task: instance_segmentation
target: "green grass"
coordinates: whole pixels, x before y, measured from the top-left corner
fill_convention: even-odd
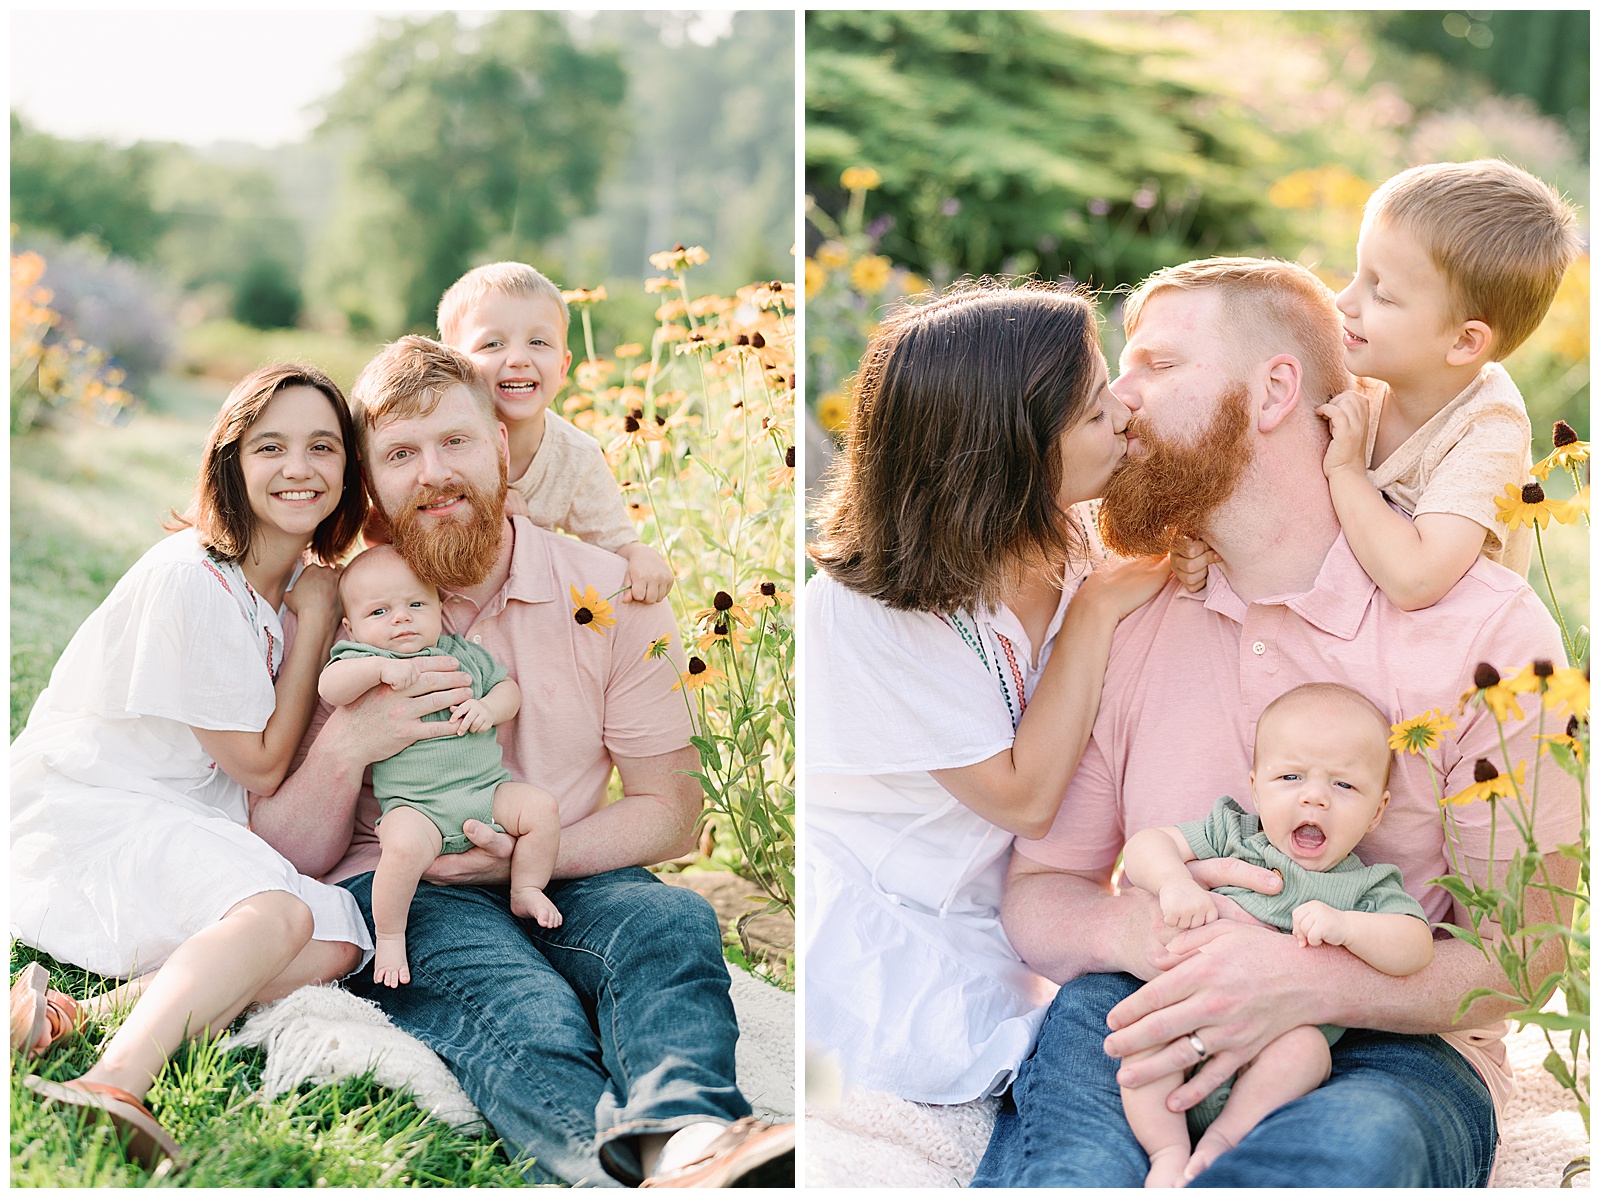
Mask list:
[[[115,1028],[95,1024],[36,1063],[11,1054],[12,1186],[110,1187],[161,1184],[188,1187],[235,1187],[524,1186],[534,1181],[532,1164],[509,1162],[492,1134],[464,1135],[422,1113],[407,1097],[359,1077],[265,1099],[259,1091],[265,1056],[254,1047],[227,1052],[224,1041],[194,1042],[167,1064],[145,1101],[183,1148],[191,1167],[160,1180],[128,1161],[107,1127],[83,1119],[79,1110],[41,1103],[20,1081],[32,1071],[57,1081],[76,1077],[89,1067]],[[12,978],[31,960],[42,960],[52,971],[52,985],[80,998],[98,993],[109,983],[16,944],[11,953]]]

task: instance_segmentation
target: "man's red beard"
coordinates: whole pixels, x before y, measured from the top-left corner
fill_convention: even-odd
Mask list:
[[[396,550],[418,578],[432,585],[454,589],[476,586],[486,577],[498,559],[502,544],[507,476],[506,462],[501,458],[497,488],[492,492],[462,483],[447,489],[419,488],[389,519],[389,531]],[[472,516],[467,522],[426,517],[417,509],[425,505],[464,495]]]
[[[1100,532],[1105,543],[1121,556],[1157,556],[1169,551],[1175,533],[1201,537],[1210,517],[1236,490],[1253,458],[1249,393],[1242,383],[1225,388],[1210,424],[1192,444],[1156,435],[1143,420],[1130,422],[1129,434],[1137,436],[1146,450],[1139,458],[1129,457],[1109,480],[1100,513]]]

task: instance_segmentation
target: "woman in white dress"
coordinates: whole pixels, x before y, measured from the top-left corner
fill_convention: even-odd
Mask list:
[[[881,323],[857,372],[846,449],[821,506],[804,609],[806,716],[806,1029],[809,1050],[834,1057],[847,1082],[923,1103],[959,1103],[1003,1091],[1029,1051],[1055,987],[1022,964],[999,924],[1001,890],[1014,836],[1037,837],[1048,831],[1092,726],[1116,622],[1155,594],[1168,575],[1165,559],[1108,566],[1087,574],[1093,536],[1074,506],[1097,496],[1124,454],[1128,413],[1110,392],[1092,304],[1066,289],[966,283],[927,302],[911,302]]]
[[[325,374],[299,365],[258,370],[234,388],[212,427],[190,511],[168,526],[181,529],[146,552],[72,638],[12,749],[10,900],[12,937],[94,973],[134,979],[97,1001],[80,1005],[48,988],[45,968],[32,964],[11,990],[12,1048],[37,1057],[89,1019],[138,1001],[88,1073],[63,1083],[30,1076],[25,1083],[49,1100],[92,1108],[127,1138],[129,1154],[149,1164],[177,1149],[141,1102],[157,1073],[186,1038],[220,1030],[251,1001],[269,1001],[309,982],[339,978],[364,964],[373,942],[349,893],[304,877],[248,828],[247,791],[270,795],[281,782],[314,710],[316,676],[335,638],[339,612],[333,565],[353,542],[365,513],[355,433],[343,394]],[[286,652],[281,616],[296,612],[297,634]]]

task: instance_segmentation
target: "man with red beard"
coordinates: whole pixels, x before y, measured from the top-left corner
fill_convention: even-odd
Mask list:
[[[1119,1088],[1194,1069],[1167,1104],[1185,1111],[1280,1035],[1300,1025],[1342,1025],[1330,1081],[1273,1113],[1189,1184],[1203,1186],[1485,1186],[1494,1157],[1496,1113],[1510,1089],[1501,1041],[1509,1002],[1480,998],[1456,1021],[1463,994],[1506,983],[1473,945],[1440,936],[1432,965],[1405,979],[1381,974],[1338,946],[1306,947],[1217,900],[1233,916],[1181,934],[1165,928],[1155,897],[1111,882],[1121,845],[1138,830],[1201,818],[1223,793],[1249,803],[1253,729],[1265,705],[1302,682],[1341,682],[1367,696],[1395,722],[1435,710],[1452,713],[1484,661],[1511,675],[1536,659],[1562,661],[1558,629],[1523,579],[1482,558],[1437,606],[1406,614],[1390,604],[1357,564],[1340,530],[1321,467],[1329,435],[1314,409],[1348,385],[1332,292],[1301,266],[1253,259],[1216,259],[1158,271],[1127,300],[1120,376],[1112,388],[1129,410],[1128,464],[1108,488],[1101,520],[1106,541],[1122,553],[1163,553],[1179,533],[1202,537],[1218,555],[1204,594],[1188,594],[1175,581],[1117,628],[1096,727],[1051,831],[1039,841],[1017,840],[1002,918],[1015,948],[1039,972],[1064,984],[1001,1112],[974,1186],[1141,1186],[1149,1165],[1124,1116]],[[1452,918],[1451,895],[1427,882],[1460,868],[1485,879],[1493,856],[1501,875],[1518,838],[1508,824],[1492,839],[1490,803],[1452,807],[1453,843],[1447,845],[1427,761],[1405,753],[1394,760],[1387,816],[1357,849],[1362,861],[1394,864],[1435,923]],[[1465,790],[1484,769],[1506,770],[1496,719],[1480,704],[1467,707],[1432,758],[1445,796]],[[1553,766],[1542,771],[1535,837],[1556,885],[1572,887],[1578,865],[1554,850],[1577,839],[1581,819],[1574,780]],[[1279,877],[1226,858],[1195,864],[1201,882],[1278,892]],[[1535,760],[1537,697],[1504,726],[1511,762]],[[1535,982],[1560,964],[1554,938],[1533,964]],[[1527,924],[1552,917],[1544,893],[1529,890]]]
[[[709,1186],[793,1183],[794,1126],[760,1124],[734,1082],[737,1031],[715,913],[697,893],[665,885],[642,868],[690,849],[702,801],[682,696],[674,692],[682,655],[667,606],[620,602],[610,623],[597,598],[621,591],[627,563],[615,555],[505,515],[507,434],[470,358],[424,337],[403,337],[367,365],[350,394],[368,486],[397,550],[419,577],[440,587],[445,631],[468,637],[508,669],[523,693],[520,713],[499,731],[507,770],[557,796],[563,828],[549,894],[565,917],[560,928],[544,928],[511,915],[507,886],[511,838],[473,820],[464,829],[477,847],[436,861],[412,902],[407,936],[411,981],[369,991],[392,1019],[441,1054],[500,1137],[545,1179],[593,1185]],[[381,686],[313,722],[304,762],[273,797],[252,799],[252,827],[301,869],[351,890],[369,920],[378,808],[362,772],[417,739],[455,730],[420,718],[470,696],[453,658],[420,658],[424,681],[404,691]],[[613,766],[622,780],[622,798],[605,803]]]

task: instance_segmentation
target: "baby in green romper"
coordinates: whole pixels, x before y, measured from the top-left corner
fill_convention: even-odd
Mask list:
[[[1128,882],[1158,897],[1166,925],[1182,930],[1202,926],[1219,917],[1213,893],[1227,895],[1253,917],[1294,935],[1302,946],[1339,945],[1385,973],[1402,977],[1424,968],[1432,959],[1432,934],[1421,905],[1404,891],[1400,871],[1392,865],[1363,865],[1352,850],[1378,823],[1389,798],[1389,720],[1362,695],[1340,684],[1316,683],[1295,688],[1268,705],[1258,720],[1251,784],[1255,815],[1224,795],[1204,820],[1141,830],[1124,847],[1124,875]],[[1277,1108],[1320,1087],[1331,1071],[1330,1045],[1343,1033],[1339,1027],[1296,1027],[1268,1044],[1250,1064],[1189,1112],[1170,1112],[1165,1101],[1185,1077],[1178,1072],[1121,1094],[1128,1123],[1151,1159],[1147,1187],[1185,1185]],[[1191,876],[1186,863],[1225,855],[1270,869],[1284,878],[1280,892],[1271,896],[1238,887],[1203,888]],[[1201,1137],[1191,1152],[1190,1125]]]
[[[511,910],[546,927],[560,926],[563,917],[544,892],[556,860],[560,831],[556,799],[541,788],[514,781],[504,766],[494,727],[518,714],[521,694],[514,679],[479,644],[442,632],[442,610],[436,589],[418,579],[395,550],[385,544],[365,551],[346,567],[339,581],[347,639],[336,643],[319,680],[319,694],[333,705],[347,704],[380,683],[398,690],[416,684],[422,672],[413,659],[430,655],[452,656],[472,679],[473,698],[425,718],[456,723],[456,736],[421,740],[372,767],[373,790],[383,810],[377,828],[382,854],[374,876],[371,895],[376,947],[373,979],[392,988],[410,981],[404,938],[410,903],[421,875],[440,854],[459,853],[472,846],[462,830],[465,819],[477,819],[517,838],[511,861]]]

